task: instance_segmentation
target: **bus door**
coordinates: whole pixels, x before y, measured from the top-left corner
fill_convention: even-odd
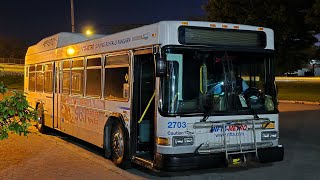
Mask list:
[[[133,93],[132,109],[133,109],[132,115],[133,115],[131,127],[134,127],[131,129],[132,141],[132,154],[144,159],[153,161],[154,151],[154,133],[155,115],[154,92],[155,86],[154,59],[152,53],[148,54],[135,54],[134,59],[134,68],[133,72],[134,76]]]
[[[54,100],[53,104],[54,120],[54,128],[56,129],[60,129],[61,127],[60,107],[61,97],[61,62],[55,62],[54,79]]]

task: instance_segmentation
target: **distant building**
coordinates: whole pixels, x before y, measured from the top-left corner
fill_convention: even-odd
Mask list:
[[[320,76],[320,67],[318,67],[314,69],[314,72],[315,76]]]
[[[320,34],[315,35],[313,36],[318,39],[318,43],[317,41],[314,45],[320,47]]]

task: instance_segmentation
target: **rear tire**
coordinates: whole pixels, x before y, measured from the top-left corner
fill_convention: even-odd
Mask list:
[[[111,158],[115,165],[123,169],[131,168],[130,167],[131,163],[128,157],[128,138],[124,132],[124,127],[119,123],[117,123],[112,126],[111,137]]]

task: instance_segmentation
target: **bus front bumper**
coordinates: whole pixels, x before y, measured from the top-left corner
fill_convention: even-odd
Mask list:
[[[161,154],[157,153],[155,159],[155,168],[160,170],[167,171],[174,171],[194,169],[202,169],[207,168],[220,167],[226,164],[226,159],[225,153],[205,154],[173,154],[175,155]],[[284,151],[283,145],[282,146],[274,147],[258,149],[259,162],[263,163],[279,161],[283,161]]]

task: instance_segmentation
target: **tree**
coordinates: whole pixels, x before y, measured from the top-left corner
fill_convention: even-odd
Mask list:
[[[313,30],[317,32],[320,32],[320,0],[315,0],[315,1],[312,7],[307,13],[306,18],[305,16],[307,24],[310,25]]]
[[[25,43],[18,39],[5,37],[0,37],[0,58],[24,58],[24,57],[26,53],[27,47]]]
[[[13,96],[10,96],[4,97],[4,99],[0,101],[0,140],[2,140],[8,138],[10,132],[11,133],[15,133],[21,135],[23,134],[25,137],[28,133],[28,127],[31,125],[30,120],[31,120],[36,118],[36,114],[35,110],[31,107],[30,107],[26,98],[23,94],[16,92],[15,91]],[[8,90],[2,81],[1,83],[0,81],[0,94],[4,95]]]
[[[305,17],[313,5],[313,0],[300,0],[296,1],[282,0],[247,0],[243,1],[239,0],[208,0],[208,3],[203,6],[203,7],[207,14],[207,19],[210,21],[216,21],[233,23],[246,24],[272,28],[275,33],[275,39],[276,55],[278,62],[277,70],[282,72],[296,69],[309,60],[310,56],[307,52],[311,49],[315,40],[308,25],[306,24]]]

